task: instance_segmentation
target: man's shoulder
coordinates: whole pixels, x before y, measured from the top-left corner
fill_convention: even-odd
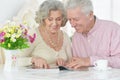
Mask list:
[[[120,25],[117,23],[113,21],[100,19],[99,21],[98,19],[98,23],[100,27],[99,28],[106,30],[120,30]]]
[[[100,28],[98,28],[102,31],[102,35],[104,33],[109,34],[107,33],[111,34],[120,35],[120,25],[113,21],[105,20],[100,20]]]
[[[120,25],[117,23],[113,21],[107,20],[100,20],[101,25],[106,25],[107,27],[111,27],[109,26],[114,27],[120,27]]]

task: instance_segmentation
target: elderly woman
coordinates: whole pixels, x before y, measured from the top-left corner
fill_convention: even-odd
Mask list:
[[[50,66],[56,66],[65,65],[65,64],[71,57],[71,45],[70,40],[67,34],[64,32],[60,30],[60,27],[65,25],[66,21],[66,17],[64,7],[62,3],[60,1],[56,0],[46,0],[40,5],[39,9],[36,13],[36,21],[39,25],[40,26],[33,31],[34,32],[36,33],[36,37],[35,41],[31,46],[30,48],[25,50],[24,53],[22,53],[20,54],[21,58],[18,59],[21,60],[17,63],[22,66],[33,65],[38,68],[50,68]],[[24,56],[26,57],[23,58],[23,56]]]

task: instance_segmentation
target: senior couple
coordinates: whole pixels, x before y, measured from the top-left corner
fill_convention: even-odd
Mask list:
[[[64,66],[75,69],[78,69],[82,67],[86,67],[93,66],[93,65],[95,61],[100,59],[104,59],[108,60],[108,65],[111,67],[116,68],[120,68],[120,25],[117,24],[113,22],[99,19],[94,15],[93,6],[91,1],[89,0],[68,0],[65,5],[65,10],[63,5],[64,4],[57,0],[46,0],[40,5],[39,9],[36,13],[36,22],[40,25],[36,29],[31,32],[35,32],[37,36],[35,41],[29,48],[25,50],[19,55],[20,65],[23,66],[33,65],[37,68],[43,68],[48,69],[46,68],[51,68],[51,66]],[[64,26],[67,20],[70,22],[71,26],[75,28],[76,32],[74,34],[72,38],[72,51],[71,48],[71,42],[67,34],[61,30],[60,29],[61,26]]]

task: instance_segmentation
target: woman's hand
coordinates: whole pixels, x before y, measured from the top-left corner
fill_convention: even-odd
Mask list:
[[[56,60],[56,64],[59,66],[64,66],[65,64],[65,60],[61,58],[59,58]]]
[[[35,68],[45,68],[45,69],[49,68],[49,65],[48,65],[46,60],[42,58],[38,57],[33,57],[31,62],[32,62]]]

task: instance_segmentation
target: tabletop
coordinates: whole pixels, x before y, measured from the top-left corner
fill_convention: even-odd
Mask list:
[[[94,68],[89,68],[88,70],[72,71],[59,71],[59,69],[36,69],[24,68],[20,68],[15,71],[7,72],[3,71],[2,67],[1,69],[0,67],[0,80],[120,80],[120,69],[115,69],[113,68],[109,70],[103,71],[99,71],[92,69]]]

